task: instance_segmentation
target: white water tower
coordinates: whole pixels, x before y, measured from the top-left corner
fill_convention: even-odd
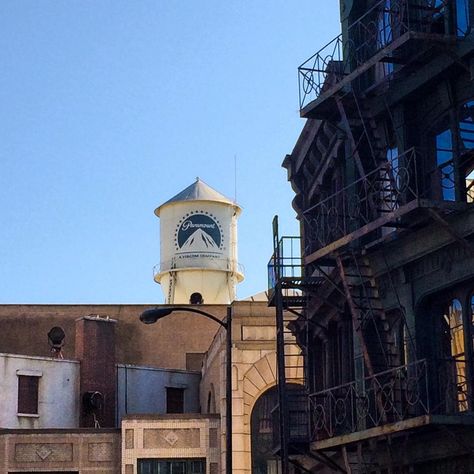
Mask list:
[[[236,295],[236,286],[244,277],[237,260],[237,218],[242,210],[236,203],[219,193],[198,178],[194,183],[156,209],[155,213],[160,219],[160,264],[155,269],[154,280],[162,285],[166,304],[227,304],[233,301]]]

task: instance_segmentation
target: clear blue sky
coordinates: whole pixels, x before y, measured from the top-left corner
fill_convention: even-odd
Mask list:
[[[237,200],[244,209],[239,224],[239,259],[246,269],[246,280],[239,286],[238,295],[243,298],[266,288],[266,264],[272,251],[271,220],[279,213],[282,233],[297,234],[297,225],[291,205],[293,194],[280,163],[291,150],[304,123],[298,116],[297,66],[339,33],[339,2],[266,0],[4,0],[0,1],[0,206],[0,303],[162,303],[161,288],[152,280],[152,268],[159,260],[159,223],[153,209],[193,182],[197,175],[221,193],[234,197],[234,156],[237,156]]]

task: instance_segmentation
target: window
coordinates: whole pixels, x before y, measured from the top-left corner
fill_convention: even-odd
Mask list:
[[[470,29],[470,17],[469,4],[469,0],[456,0],[456,20],[457,32],[456,30],[457,36],[462,37],[469,33]]]
[[[166,387],[166,413],[184,413],[184,388]]]
[[[454,299],[444,306],[442,325],[442,332],[444,360],[440,361],[446,375],[446,389],[447,401],[452,400],[457,406],[457,411],[464,411],[468,409],[467,385],[466,363],[464,347],[464,335],[463,314],[461,302],[457,299]]]
[[[455,201],[454,163],[453,165],[453,144],[452,133],[450,129],[445,129],[436,135],[436,155],[437,169],[442,191],[442,200]]]
[[[179,459],[173,460],[151,459],[138,459],[138,474],[205,474],[205,465],[206,463],[204,459]]]
[[[474,202],[474,116],[474,101],[468,101],[460,109],[459,125],[460,149],[460,165],[462,174],[464,177],[464,184],[465,188],[463,191],[467,202]]]
[[[454,414],[471,410],[473,406],[472,394],[473,372],[472,359],[473,349],[474,329],[472,325],[473,317],[474,295],[472,291],[472,281],[432,295],[424,305],[420,306],[419,329],[418,347],[423,358],[427,359],[430,371],[429,378],[429,386],[431,410],[440,414]]]
[[[448,201],[460,200],[467,202],[474,202],[474,101],[470,100],[463,103],[460,107],[445,114],[437,125],[433,135],[435,152],[433,161],[430,166],[431,170],[431,198]]]
[[[38,414],[38,396],[39,380],[39,376],[28,375],[24,375],[18,374],[18,414]]]

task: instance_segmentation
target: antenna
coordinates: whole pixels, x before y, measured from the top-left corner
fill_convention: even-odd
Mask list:
[[[234,202],[236,205],[237,201],[237,157],[235,153],[234,155]]]

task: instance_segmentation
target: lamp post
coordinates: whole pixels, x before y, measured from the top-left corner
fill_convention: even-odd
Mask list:
[[[232,367],[232,359],[231,355],[232,349],[232,306],[227,306],[226,320],[222,321],[211,314],[199,309],[193,307],[181,306],[162,306],[162,307],[146,310],[140,316],[140,320],[145,324],[152,324],[174,312],[190,312],[199,314],[208,318],[214,321],[223,327],[226,331],[226,474],[232,474],[232,385],[231,381]]]

